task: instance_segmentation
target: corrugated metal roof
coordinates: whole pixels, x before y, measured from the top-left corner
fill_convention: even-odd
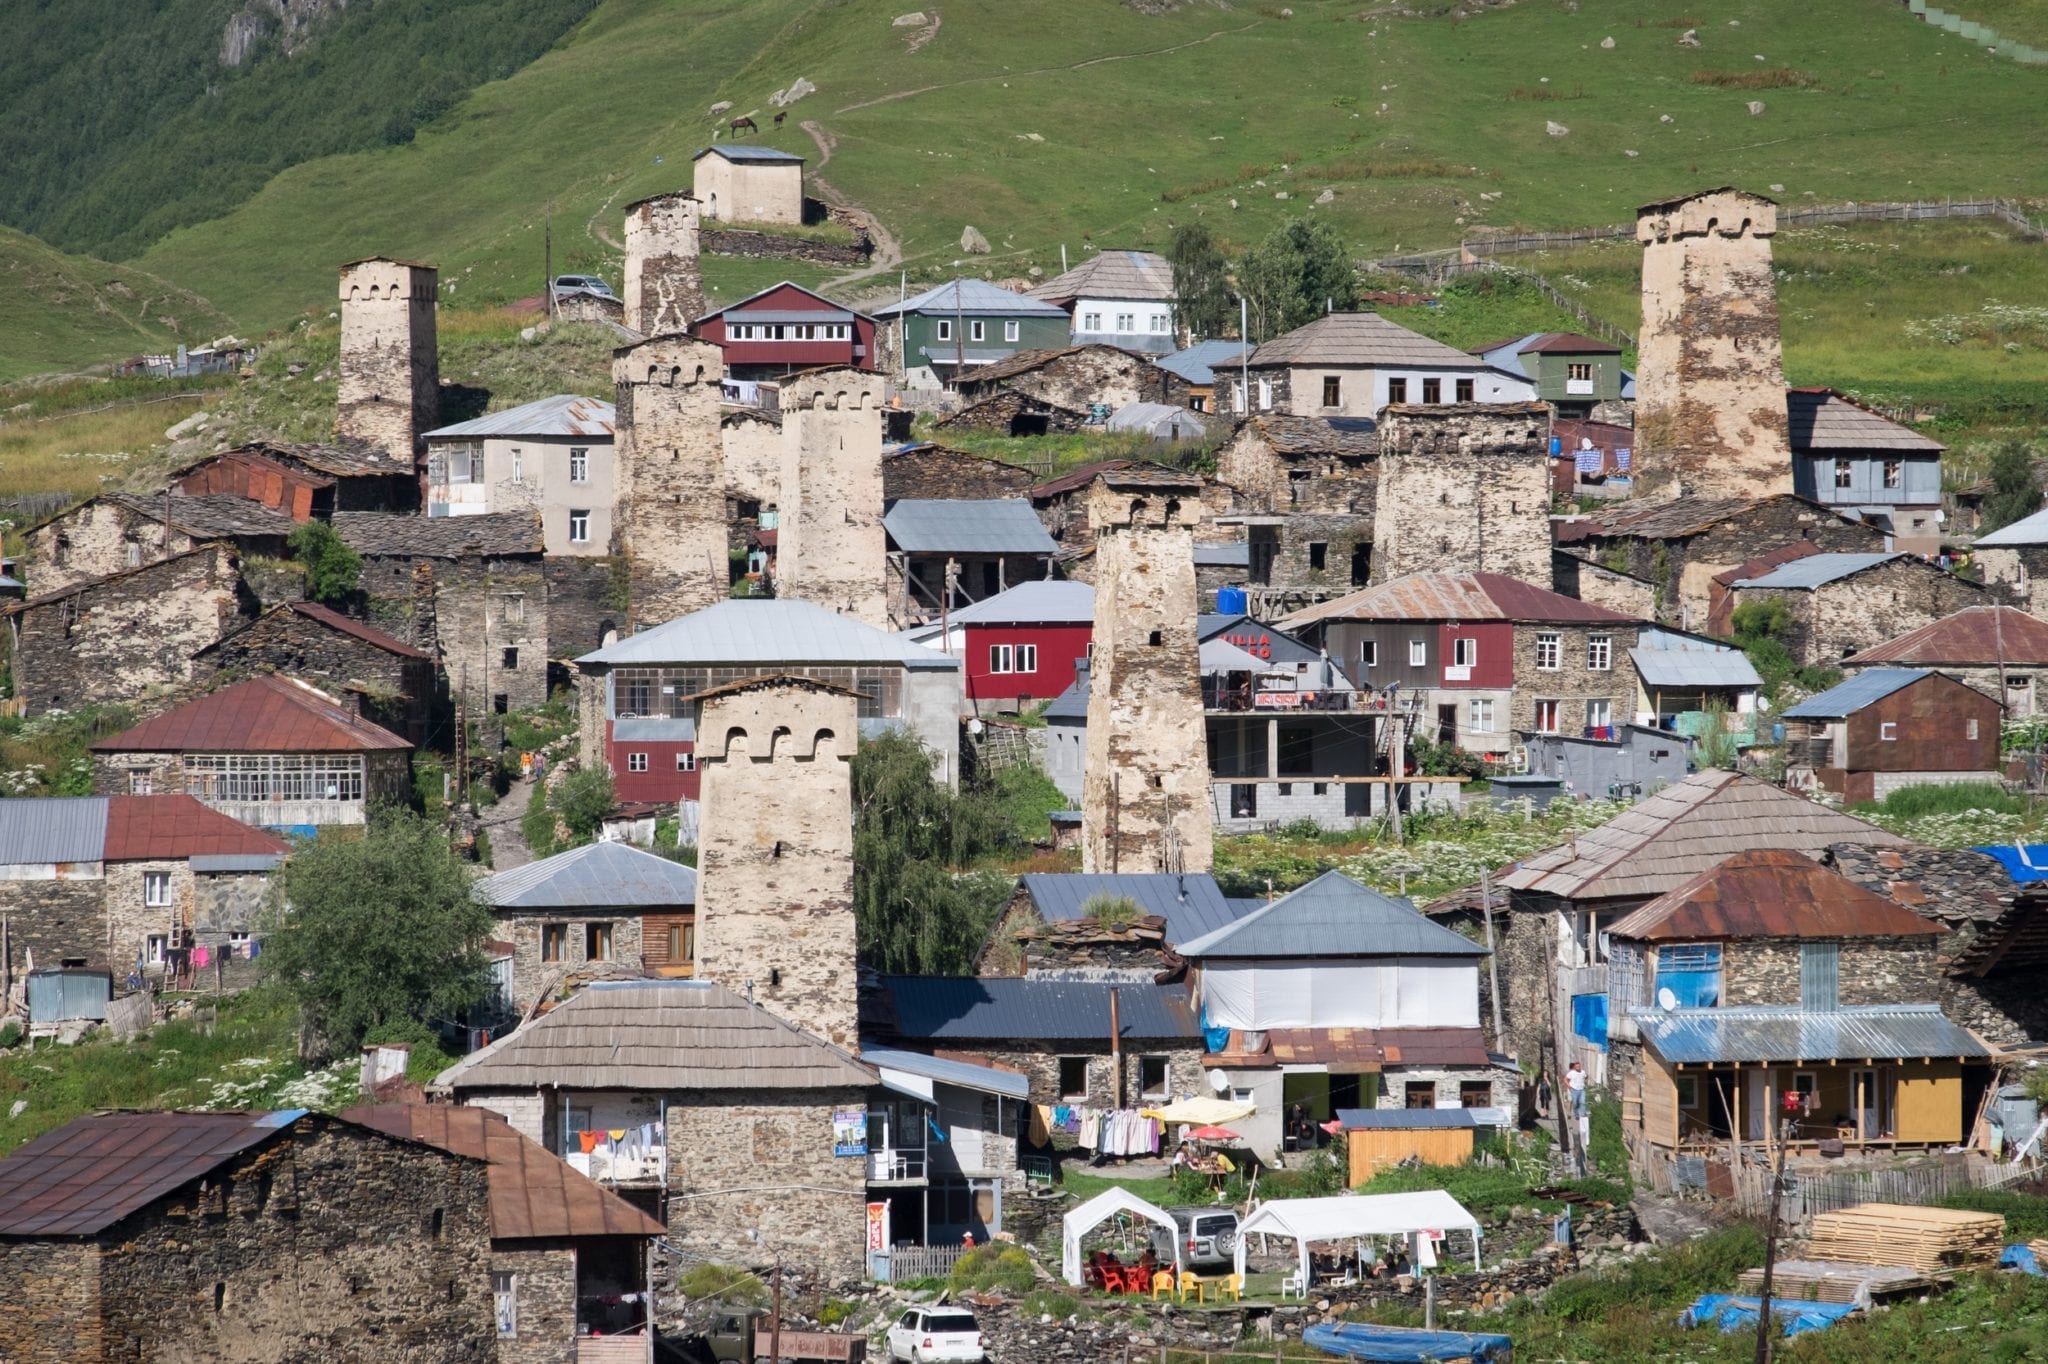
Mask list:
[[[1178,947],[1185,958],[1258,958],[1408,956],[1484,956],[1487,949],[1423,916],[1409,901],[1379,893],[1333,870],[1234,922]]]
[[[2048,508],[1994,531],[1977,536],[1973,543],[1975,548],[2027,547],[2048,544]]]
[[[613,720],[613,739],[620,742],[695,742],[696,726],[694,719],[656,716],[627,716]]]
[[[1546,624],[1642,624],[1638,618],[1544,589],[1501,574],[1428,572],[1411,574],[1297,611],[1277,622],[1282,629],[1295,630],[1324,621],[1363,620],[1460,621],[1496,620]]]
[[[1091,585],[1075,581],[1040,579],[1021,583],[994,595],[951,611],[947,618],[951,625],[976,624],[1093,624],[1095,593]]]
[[[246,825],[185,794],[117,795],[109,797],[104,858],[110,862],[187,858],[200,855],[281,856],[291,847],[284,839],[268,831]]]
[[[1637,647],[1629,649],[1629,655],[1643,683],[1652,687],[1761,687],[1763,681],[1745,655],[1739,650],[1701,647],[1686,649]]]
[[[515,437],[580,437],[609,442],[615,434],[615,405],[601,399],[572,394],[558,394],[485,416],[425,432],[424,439]]]
[[[1848,665],[1887,663],[1919,665],[1994,666],[2001,662],[2011,665],[2048,666],[2048,624],[2018,608],[2005,606],[1978,606],[1963,609],[1843,660]]]
[[[619,1090],[801,1090],[863,1088],[877,1084],[876,1073],[841,1050],[807,1034],[717,983],[694,980],[600,982],[590,985],[547,1014],[460,1061],[435,1081],[456,1091],[550,1087]]]
[[[1198,662],[1203,675],[1211,675],[1234,672],[1257,673],[1265,671],[1270,667],[1264,660],[1223,639],[1209,639],[1198,644]]]
[[[250,752],[283,753],[398,751],[411,749],[411,743],[362,718],[322,691],[297,680],[267,674],[231,685],[90,746],[93,752]]]
[[[1492,1063],[1480,1028],[1393,1028],[1337,1027],[1274,1029],[1262,1033],[1233,1029],[1222,1052],[1209,1054],[1207,1065],[1266,1067],[1290,1065],[1323,1065],[1343,1070],[1376,1071],[1388,1065],[1433,1066],[1486,1066]],[[1246,1049],[1256,1041],[1257,1050]]]
[[[990,499],[896,499],[886,507],[883,520],[889,539],[898,550],[911,553],[1054,554],[1058,548],[1027,500],[1020,498]]]
[[[1428,1130],[1462,1128],[1475,1128],[1480,1125],[1469,1108],[1429,1108],[1422,1109],[1335,1109],[1335,1118],[1345,1130]]]
[[[625,666],[691,663],[724,666],[742,665],[815,664],[901,663],[911,667],[959,668],[959,661],[810,603],[795,599],[737,599],[724,601],[622,639],[576,660],[580,663]]]
[[[488,877],[478,883],[477,894],[496,909],[587,908],[597,907],[648,908],[695,905],[698,878],[695,869],[622,842],[597,842]]]
[[[1777,566],[1761,576],[1735,582],[1736,588],[1775,588],[1808,590],[1840,580],[1890,561],[1907,557],[1900,553],[1819,553],[1798,558]]]
[[[1895,937],[1944,935],[1947,928],[1853,881],[1800,852],[1770,848],[1734,855],[1616,921],[1607,930],[1613,937],[1658,942],[1682,942],[1726,939]]]
[[[1197,618],[1197,639],[1203,641],[1220,636],[1227,638],[1241,637],[1251,641],[1262,641],[1263,657],[1269,657],[1272,663],[1316,662],[1322,657],[1319,652],[1280,630],[1245,614],[1201,613]]]
[[[1155,364],[1194,385],[1209,385],[1214,383],[1216,367],[1238,362],[1248,349],[1244,342],[1229,340],[1207,340],[1158,359]]]
[[[1109,992],[1117,990],[1121,1036],[1127,1039],[1183,1039],[1200,1035],[1186,986],[1060,980],[1031,977],[938,977],[884,976],[880,983],[889,998],[898,1036],[921,1040],[1109,1040]]]
[[[1040,712],[1041,720],[1079,721],[1085,724],[1087,718],[1089,691],[1086,668],[1077,671],[1077,678]]]
[[[1793,452],[1868,451],[1891,453],[1915,452],[1938,454],[1946,447],[1828,390],[1796,389],[1788,391],[1787,406],[1790,443]]]
[[[888,1070],[898,1070],[942,1083],[1021,1100],[1029,1095],[1029,1078],[1022,1074],[890,1048],[862,1044],[861,1060]]]
[[[1121,249],[1105,250],[1062,274],[1029,290],[1032,297],[1053,302],[1084,297],[1111,300],[1171,300],[1174,296],[1171,267],[1164,256],[1151,252]]]
[[[1474,370],[1486,367],[1481,359],[1417,333],[1373,312],[1331,313],[1259,346],[1250,359],[1250,366],[1287,365],[1385,366],[1393,367]]]
[[[1781,712],[1788,719],[1833,719],[1846,717],[1932,674],[1925,669],[1873,668],[1856,674],[1835,687],[1807,699]]]
[[[1217,543],[1197,541],[1193,547],[1193,561],[1197,567],[1237,568],[1248,569],[1250,562],[1250,544],[1244,541]]]
[[[757,309],[734,307],[720,314],[728,321],[751,323],[792,323],[851,322],[857,315],[849,310],[836,307],[812,310],[790,309]]]
[[[58,797],[0,800],[0,865],[84,862],[101,861],[106,839],[108,797]]]
[[[1043,300],[1014,292],[982,280],[956,279],[933,287],[904,301],[876,309],[873,315],[878,318],[895,316],[902,313],[929,313],[935,316],[1037,316],[1066,318],[1065,310]]]
[[[1036,911],[1048,922],[1073,922],[1087,917],[1086,903],[1099,896],[1131,899],[1142,914],[1166,920],[1166,942],[1171,946],[1214,932],[1241,917],[1209,873],[1148,874],[1033,873],[1019,878]]]
[[[1643,1039],[1667,1062],[1680,1064],[1720,1062],[1773,1063],[1826,1060],[1936,1058],[1986,1058],[1992,1053],[1973,1033],[1947,1019],[1934,1004],[1906,1004],[1810,1011],[1796,1008],[1758,1007],[1631,1011]]]
[[[746,161],[783,163],[792,162],[802,164],[805,158],[798,154],[764,146],[743,144],[720,144],[700,150],[692,156],[693,161],[707,155],[717,155],[734,162]]]
[[[272,871],[282,862],[283,854],[252,853],[248,854],[221,853],[196,855],[189,858],[190,869],[196,874],[255,873]]]

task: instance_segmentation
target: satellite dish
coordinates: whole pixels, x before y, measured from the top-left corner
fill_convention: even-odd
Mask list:
[[[1756,706],[1760,711],[1767,712],[1771,709],[1771,703],[1768,697],[1760,695],[1756,699]]]
[[[1657,997],[1659,1006],[1666,1011],[1675,1011],[1678,1006],[1678,1001],[1674,992],[1668,987],[1659,988]]]
[[[1230,1087],[1230,1079],[1222,1070],[1212,1070],[1209,1074],[1210,1085],[1217,1093],[1224,1094],[1228,1092]]]

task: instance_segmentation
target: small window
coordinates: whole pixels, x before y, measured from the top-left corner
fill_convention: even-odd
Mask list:
[[[1015,320],[1007,320],[1004,324],[1004,341],[1009,342],[1017,342],[1020,338],[1020,323]]]
[[[1539,699],[1534,704],[1534,727],[1539,733],[1557,733],[1559,729],[1559,713],[1560,703],[1554,699]]]
[[[1141,1097],[1147,1099],[1163,1099],[1168,1097],[1168,1067],[1167,1058],[1163,1056],[1144,1056],[1139,1058],[1139,1076]]]
[[[128,773],[128,793],[132,795],[146,795],[153,794],[153,775],[149,769],[131,769]]]
[[[167,934],[151,934],[146,937],[144,954],[146,962],[151,965],[162,966],[166,960],[168,944]]]
[[[565,959],[568,925],[561,923],[550,923],[542,925],[541,940],[541,960],[545,963],[561,962]]]
[[[171,877],[168,872],[149,872],[144,874],[144,903],[146,907],[168,907],[172,904]]]
[[[1883,485],[1886,489],[1897,490],[1903,486],[1903,460],[1887,459],[1883,466]]]
[[[1388,404],[1401,404],[1407,402],[1408,386],[1406,378],[1396,378],[1388,379]]]
[[[1058,1060],[1060,1097],[1064,1099],[1085,1098],[1088,1092],[1088,1057],[1062,1057]]]
[[[1593,376],[1592,371],[1593,367],[1590,362],[1567,362],[1567,380],[1590,381]]]
[[[1593,698],[1586,701],[1586,725],[1589,730],[1608,729],[1612,724],[1611,700],[1607,698]]]
[[[1678,1106],[1682,1109],[1697,1109],[1700,1105],[1699,1076],[1678,1076],[1675,1080]]]
[[[969,323],[969,339],[978,342],[986,340],[986,325],[984,321],[978,319]]]
[[[1473,638],[1458,638],[1453,641],[1453,660],[1454,666],[1469,668],[1476,665],[1477,657],[1477,640]]]
[[[133,540],[126,542],[126,566],[131,569],[140,567],[142,563],[142,547],[140,543]]]
[[[649,755],[645,752],[630,752],[628,756],[627,764],[629,772],[642,773],[649,771]]]
[[[1158,335],[1166,334],[1170,327],[1170,314],[1160,312],[1151,314],[1150,329],[1153,334]]]
[[[519,447],[510,447],[511,465],[511,477],[514,482],[519,482],[523,480],[523,450]]]
[[[1835,459],[1834,464],[1834,486],[1838,489],[1848,489],[1852,487],[1854,479],[1853,462],[1848,459]]]
[[[612,959],[613,939],[613,924],[594,922],[585,925],[586,961],[608,961]]]
[[[1093,333],[1102,331],[1101,319],[1102,315],[1098,312],[1083,313],[1083,331]]]
[[[510,646],[501,650],[501,665],[504,670],[516,670],[519,665],[519,650],[517,646]]]
[[[502,715],[509,713],[509,694],[503,693],[493,694],[492,707],[494,713]]]
[[[1459,1081],[1459,1102],[1461,1107],[1470,1108],[1484,1108],[1492,1106],[1492,1086],[1488,1081]]]
[[[1460,403],[1469,403],[1475,401],[1475,381],[1468,379],[1460,379],[1455,381],[1455,400]]]
[[[1975,718],[1971,718],[1966,721],[1966,738],[1970,740],[1977,740],[1979,736],[1979,721]]]
[[[1419,639],[1411,639],[1408,643],[1409,667],[1424,667],[1427,663],[1427,644],[1425,640]]]
[[[1587,652],[1586,665],[1589,670],[1598,671],[1606,671],[1611,669],[1612,659],[1612,636],[1605,634],[1596,634],[1587,636]]]
[[[493,1271],[491,1278],[497,1337],[501,1339],[513,1339],[517,1337],[517,1317],[516,1274]]]
[[[1477,734],[1487,734],[1493,732],[1494,724],[1494,701],[1489,698],[1473,698],[1468,701],[1467,727],[1470,732]]]
[[[989,649],[989,672],[993,674],[1007,674],[1013,672],[1012,648],[1008,645],[991,645]]]
[[[668,931],[668,956],[671,963],[694,961],[694,925],[686,924],[671,924]]]
[[[571,447],[569,453],[569,479],[572,484],[589,483],[589,449],[584,447]]]
[[[1377,665],[1377,642],[1369,639],[1359,642],[1359,660],[1361,667],[1369,669]]]
[[[1037,645],[1018,645],[1015,652],[1015,671],[1019,673],[1033,673],[1037,671],[1036,653]]]
[[[1341,378],[1337,376],[1324,376],[1322,380],[1322,405],[1326,407],[1341,406],[1342,401],[1341,390]]]
[[[1441,379],[1427,378],[1421,381],[1422,400],[1424,404],[1439,404],[1441,400]]]
[[[1242,414],[1246,411],[1246,395],[1244,386],[1241,381],[1231,384],[1232,402],[1232,408],[1235,413]]]
[[[1407,1081],[1404,1090],[1404,1106],[1408,1109],[1432,1109],[1436,1107],[1436,1086],[1434,1081]]]
[[[685,773],[694,771],[696,767],[694,754],[689,751],[676,754],[675,765],[677,771]]]
[[[1273,384],[1271,380],[1262,378],[1258,383],[1259,409],[1263,411],[1271,410],[1274,404]]]
[[[590,511],[586,509],[571,509],[568,518],[568,538],[572,544],[585,544],[590,542]]]
[[[1886,721],[1880,723],[1880,732],[1879,737],[1881,741],[1896,741],[1896,722]]]
[[[1155,629],[1149,632],[1148,637],[1148,645],[1151,647],[1159,647],[1163,646],[1163,631]]]
[[[935,323],[936,340],[945,341],[953,339],[953,323],[948,320],[940,320]]]
[[[1312,542],[1307,545],[1308,553],[1308,565],[1311,571],[1321,571],[1326,568],[1327,558],[1327,542]]]
[[[1119,334],[1128,334],[1134,332],[1136,327],[1136,313],[1118,313],[1116,317],[1116,329]]]
[[[1561,636],[1554,632],[1541,632],[1535,636],[1535,665],[1538,670],[1552,671],[1559,670],[1561,666]]]
[[[501,597],[501,618],[508,623],[524,622],[524,596],[519,594],[509,594]]]

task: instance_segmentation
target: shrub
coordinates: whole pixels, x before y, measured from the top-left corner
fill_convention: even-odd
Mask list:
[[[1600,1321],[1625,1308],[1673,1306],[1705,1292],[1731,1288],[1740,1273],[1762,1262],[1765,1238],[1756,1227],[1741,1225],[1716,1231],[1665,1252],[1628,1261],[1625,1265],[1570,1276],[1555,1283],[1543,1299],[1544,1314],[1578,1322]]]
[[[767,1299],[766,1287],[757,1275],[745,1268],[708,1262],[693,1265],[679,1274],[675,1287],[689,1300],[717,1298],[721,1302],[739,1306],[758,1305]]]
[[[1081,906],[1083,918],[1093,921],[1108,931],[1121,931],[1143,915],[1136,901],[1130,897],[1098,893],[1087,898]]]
[[[1037,1281],[1035,1268],[1029,1255],[1018,1246],[1006,1244],[992,1244],[974,1248],[963,1255],[956,1263],[949,1280],[951,1287],[958,1291],[982,1292],[996,1289],[1022,1295],[1032,1289]]]
[[[298,526],[287,539],[288,549],[305,566],[307,594],[312,600],[330,605],[346,601],[358,588],[361,565],[360,557],[326,522],[310,519]]]
[[[17,1044],[22,1036],[22,1028],[18,1020],[10,1019],[0,1024],[0,1048],[8,1048]]]
[[[601,767],[589,767],[572,772],[553,784],[548,794],[547,807],[568,831],[572,845],[580,846],[593,840],[616,802],[613,783],[609,773]]]

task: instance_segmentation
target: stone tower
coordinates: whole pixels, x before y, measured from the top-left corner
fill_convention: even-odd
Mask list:
[[[1151,469],[1101,474],[1088,491],[1087,508],[1096,550],[1096,601],[1084,761],[1083,804],[1083,871],[1098,873],[1205,872],[1213,865],[1213,815],[1197,641],[1198,605],[1193,556],[1194,531],[1202,517],[1200,476]]]
[[[659,336],[617,349],[613,365],[616,390],[614,551],[628,559],[631,575],[631,616],[635,628],[645,628],[713,604],[728,597],[730,581],[720,402],[723,361],[719,347],[681,335]]]
[[[436,322],[438,271],[432,266],[383,258],[369,258],[347,264],[340,269],[341,331],[338,370],[337,434],[383,448],[398,462],[413,468],[423,450],[422,434],[438,425],[439,388]]]
[[[853,834],[850,761],[857,743],[857,693],[803,678],[778,676],[751,679],[699,694],[696,755],[701,775],[698,900],[696,910],[696,974],[746,995],[795,1026],[850,1050],[858,1049],[855,915],[853,905]]]
[[[1371,579],[1376,583],[1421,571],[1503,573],[1543,588],[1551,587],[1551,477],[1548,450],[1551,410],[1546,403],[1389,405],[1380,414],[1379,490],[1375,505]]]
[[[1755,497],[1793,491],[1793,480],[1771,243],[1777,207],[1772,200],[1726,187],[1640,208],[1635,236],[1643,246],[1642,319],[1637,372],[1635,481],[1638,496],[1691,494],[1714,497]]]
[[[684,333],[706,310],[699,266],[699,203],[690,193],[677,191],[635,202],[625,208],[624,325],[648,337]]]
[[[880,375],[846,366],[808,371],[783,382],[780,392],[783,452],[776,576],[776,595],[812,602],[880,629],[890,629],[886,605],[886,551],[883,521],[882,434],[884,381]]]

